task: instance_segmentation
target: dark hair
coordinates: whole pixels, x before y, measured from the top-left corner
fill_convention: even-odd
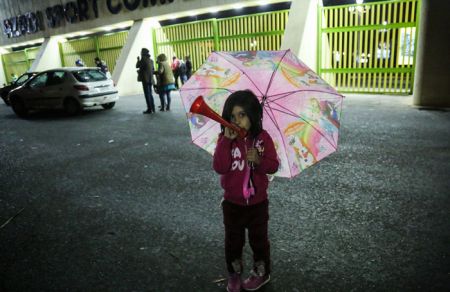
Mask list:
[[[161,55],[160,53],[157,57],[157,61],[159,62],[163,62],[167,60],[167,58],[165,54],[163,52]]]
[[[226,101],[223,109],[222,116],[226,121],[231,122],[231,116],[234,106],[239,106],[243,108],[246,114],[249,118],[251,125],[249,133],[254,139],[262,130],[262,107],[258,99],[252,91],[248,90],[241,90],[233,93],[228,97]],[[225,127],[221,126],[223,132]]]

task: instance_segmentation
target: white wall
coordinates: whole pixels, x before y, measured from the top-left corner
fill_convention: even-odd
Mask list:
[[[28,71],[32,72],[35,71],[42,71],[50,69],[57,68],[62,66],[61,61],[58,43],[58,37],[51,37],[49,38],[45,38],[43,43],[41,46],[36,58]]]
[[[129,32],[126,43],[122,49],[121,53],[117,61],[112,78],[116,84],[117,88],[119,91],[119,95],[128,95],[141,94],[143,93],[142,84],[137,81],[137,71],[136,66],[137,58],[140,54],[142,48],[147,48],[152,55],[151,58],[155,61],[155,56],[151,53],[154,51],[152,37],[150,33],[152,28],[159,27],[159,23],[153,19],[145,19],[134,22],[134,23]]]
[[[314,70],[317,70],[317,6],[319,1],[322,5],[322,0],[292,0],[288,21],[286,27],[284,36],[282,41],[281,50],[290,49],[296,55],[309,67]]]
[[[416,59],[415,79],[414,88],[414,97],[413,101],[414,105],[428,107],[445,107],[450,108],[450,99],[449,95],[450,91],[450,72],[449,74],[450,62],[449,54],[450,48],[450,31],[448,28],[448,11],[450,11],[450,1],[422,1],[421,6],[420,23]]]
[[[3,83],[4,84],[8,83],[6,81],[6,77],[4,73],[4,69],[2,59],[2,53],[6,53],[6,50],[4,50],[0,49],[0,87],[3,87]]]

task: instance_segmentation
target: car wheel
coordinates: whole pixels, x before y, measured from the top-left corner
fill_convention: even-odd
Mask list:
[[[64,110],[70,115],[74,115],[78,114],[81,110],[81,107],[77,100],[76,100],[73,98],[69,98],[64,101]]]
[[[23,118],[27,116],[28,114],[28,109],[22,99],[18,97],[15,97],[11,99],[11,104],[12,108],[16,115]]]
[[[8,97],[8,94],[2,93],[1,96],[4,101],[5,104],[9,106],[10,104]]]
[[[102,104],[101,106],[105,109],[111,109],[115,106],[115,102],[109,102],[111,103]]]

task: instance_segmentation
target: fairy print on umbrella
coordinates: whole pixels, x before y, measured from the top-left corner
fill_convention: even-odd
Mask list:
[[[280,168],[275,175],[285,177],[293,177],[305,169],[336,151],[337,146],[343,97],[313,71],[298,59],[290,50],[285,51],[253,51],[231,52],[213,52],[199,69],[180,90],[182,99],[188,118],[193,142],[213,155],[220,129],[220,125],[209,118],[189,112],[190,106],[197,97],[202,95],[206,103],[217,113],[221,114],[225,101],[230,94],[238,90],[252,90],[263,105],[263,127],[273,138],[280,162]]]

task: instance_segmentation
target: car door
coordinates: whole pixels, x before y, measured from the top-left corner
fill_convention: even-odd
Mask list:
[[[39,74],[28,83],[25,86],[21,91],[21,96],[27,107],[36,108],[44,107],[43,106],[45,103],[45,89],[46,83],[48,79],[48,72]]]
[[[54,108],[62,106],[64,95],[65,97],[64,90],[64,85],[66,78],[66,72],[62,71],[53,71],[49,72],[47,81],[46,83],[44,97],[45,95],[45,106]]]

